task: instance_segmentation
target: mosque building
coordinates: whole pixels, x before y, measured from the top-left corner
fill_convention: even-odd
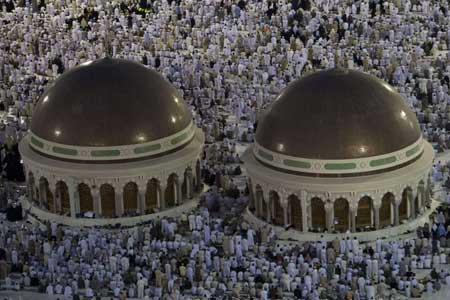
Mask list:
[[[87,62],[64,73],[45,92],[37,102],[28,134],[21,142],[19,147],[23,160],[27,181],[29,200],[33,203],[33,207],[59,215],[75,218],[88,212],[102,218],[137,216],[150,214],[180,205],[200,189],[200,160],[204,137],[202,132],[194,123],[189,109],[176,89],[158,73],[134,62],[118,59],[105,58],[95,61]]]
[[[281,93],[258,125],[254,144],[247,149],[243,156],[253,196],[249,210],[261,220],[279,226],[292,226],[300,232],[319,231],[338,232],[372,230],[398,225],[407,220],[413,220],[423,211],[429,200],[429,177],[434,156],[432,146],[424,139],[416,117],[404,100],[391,86],[375,77],[356,71],[337,68],[311,74],[293,82]]]

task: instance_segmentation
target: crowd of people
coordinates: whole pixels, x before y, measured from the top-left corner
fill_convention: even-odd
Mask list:
[[[28,128],[35,103],[46,88],[63,72],[83,62],[109,56],[137,61],[160,72],[178,88],[206,136],[202,169],[203,181],[212,187],[200,206],[190,213],[176,218],[164,218],[132,228],[111,230],[99,228],[69,228],[53,223],[43,227],[26,221],[14,223],[3,221],[0,225],[0,279],[4,287],[34,287],[40,292],[68,299],[108,296],[113,298],[172,299],[375,299],[401,294],[405,297],[416,297],[450,283],[450,274],[443,267],[449,260],[449,209],[441,207],[427,225],[417,231],[417,236],[363,244],[348,236],[329,242],[322,240],[301,244],[277,241],[275,233],[268,227],[256,230],[241,220],[240,213],[248,200],[234,178],[242,173],[238,148],[240,143],[252,142],[259,117],[288,83],[310,72],[340,66],[373,74],[394,86],[417,115],[425,138],[433,144],[438,152],[447,150],[450,143],[449,69],[450,55],[449,3],[443,0],[162,0],[90,0],[56,1],[0,0],[0,110],[4,111],[0,121],[1,162],[5,181],[23,181],[17,144]],[[436,161],[432,176],[436,182],[450,183],[447,163]]]

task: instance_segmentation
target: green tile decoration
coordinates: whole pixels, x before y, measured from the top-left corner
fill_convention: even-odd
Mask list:
[[[395,156],[389,156],[391,157],[381,158],[383,159],[378,159],[370,161],[369,165],[372,167],[376,167],[384,165],[393,163],[397,160]]]
[[[67,155],[75,156],[78,155],[78,151],[74,149],[67,148],[55,146],[53,147],[52,148],[53,152],[60,154]]]
[[[283,163],[288,166],[293,167],[306,169],[310,169],[311,168],[311,164],[309,162],[299,161],[289,159],[285,159],[284,161],[283,159]]]

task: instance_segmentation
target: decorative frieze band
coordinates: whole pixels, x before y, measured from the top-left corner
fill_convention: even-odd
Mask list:
[[[196,131],[195,125],[192,121],[186,128],[177,133],[167,137],[146,143],[119,146],[99,147],[86,147],[60,144],[45,140],[37,136],[31,131],[29,133],[29,145],[39,152],[55,157],[74,160],[94,161],[105,160],[119,160],[134,159],[156,155],[167,152],[182,146],[192,140]]]
[[[414,144],[394,152],[383,155],[356,159],[330,160],[326,160],[302,158],[285,155],[271,151],[263,147],[256,142],[253,146],[253,153],[257,159],[266,164],[277,168],[296,172],[316,174],[345,174],[370,172],[395,167],[406,163],[415,159],[422,154],[424,145],[423,137],[420,137]]]

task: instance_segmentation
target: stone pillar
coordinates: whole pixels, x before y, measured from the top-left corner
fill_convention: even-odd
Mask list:
[[[308,222],[308,209],[306,201],[306,196],[305,198],[302,194],[300,202],[302,210],[302,231],[307,233],[310,226],[310,225]]]
[[[116,187],[114,188],[115,192],[115,212],[116,216],[121,217],[124,213],[123,187],[121,188],[116,188]]]
[[[77,206],[76,202],[79,201],[78,198],[78,191],[75,187],[74,184],[69,182],[70,183],[67,183],[69,197],[70,209],[70,216],[72,217],[76,217],[77,211]]]
[[[417,193],[418,199],[418,210],[420,211],[422,210],[423,202],[423,192],[424,188],[423,184],[419,184]]]
[[[283,202],[279,201],[284,204],[282,204],[284,220],[284,225],[287,226],[291,223],[289,219],[288,208],[288,204],[287,202]]]
[[[349,214],[350,212],[350,230],[352,233],[356,232],[356,222],[357,208],[355,207],[350,207]]]
[[[146,208],[146,203],[145,199],[146,193],[146,187],[145,185],[143,186],[138,186],[138,211],[141,215],[145,214]]]
[[[397,226],[399,225],[399,209],[400,203],[396,201],[395,200],[393,204],[394,212],[394,225]]]
[[[92,193],[94,212],[99,216],[103,215],[102,214],[102,209],[101,204],[100,193],[99,188],[95,187],[91,187],[91,195]]]
[[[269,197],[269,201],[268,201],[269,203],[266,202],[267,211],[265,212],[266,214],[266,221],[269,223],[271,223],[272,209],[271,205],[270,196]]]
[[[176,189],[176,205],[180,205],[183,204],[183,200],[182,186],[182,182],[180,181],[180,177],[177,176],[177,179],[174,184]]]
[[[329,234],[330,233],[331,233],[333,229],[334,225],[334,206],[332,202],[327,202],[325,203],[326,221],[326,228]]]
[[[374,220],[374,226],[376,230],[378,230],[380,226],[379,210],[381,205],[381,204],[378,206],[373,205],[375,206],[373,206]]]
[[[312,228],[312,206],[310,201],[308,204],[307,202],[307,218],[308,226],[308,230]]]

